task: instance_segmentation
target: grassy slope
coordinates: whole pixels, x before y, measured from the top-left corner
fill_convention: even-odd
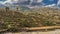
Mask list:
[[[58,25],[60,24],[56,24],[60,22],[60,11],[58,9],[46,8],[35,8],[37,9],[33,9],[30,11],[25,10],[24,12],[20,12],[12,10],[5,11],[7,10],[3,9],[0,9],[0,29],[3,28],[3,29],[6,28],[15,28],[26,27],[30,27],[43,26],[47,26]]]

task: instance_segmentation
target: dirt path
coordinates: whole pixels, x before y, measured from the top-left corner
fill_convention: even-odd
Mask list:
[[[8,32],[10,33],[3,33],[6,34],[60,34],[60,30],[54,30],[56,31],[52,31],[42,32],[38,31],[34,32],[20,32],[14,33]]]

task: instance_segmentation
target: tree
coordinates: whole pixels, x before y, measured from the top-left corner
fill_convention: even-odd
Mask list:
[[[5,6],[6,13],[9,9],[9,7]]]
[[[19,6],[17,4],[16,8],[18,12],[19,9]]]

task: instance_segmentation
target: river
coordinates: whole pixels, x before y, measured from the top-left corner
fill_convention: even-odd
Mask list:
[[[51,31],[47,31],[45,32],[39,31],[27,32],[23,32],[11,33],[13,32],[2,33],[3,34],[60,34],[60,30],[58,28],[57,30]]]

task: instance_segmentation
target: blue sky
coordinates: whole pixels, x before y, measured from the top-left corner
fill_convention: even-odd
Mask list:
[[[47,4],[46,5],[50,4],[54,4],[52,3],[57,4],[58,0],[51,0],[53,1],[48,0],[44,0],[43,3]]]
[[[45,7],[47,5],[47,6],[55,6],[55,5],[59,5],[60,6],[60,0],[37,0],[38,1],[38,3],[41,3],[42,6],[44,4]],[[6,4],[9,5],[10,4],[11,5],[11,4],[13,5],[16,4],[19,5],[19,4],[24,3],[23,5],[25,5],[26,3],[24,3],[26,0],[22,1],[22,0],[14,0],[12,1],[12,0],[0,0],[0,1],[2,1],[2,2],[0,2],[0,6],[1,4],[6,5]],[[33,3],[35,0],[29,0],[33,2],[29,2],[29,3]],[[4,1],[4,2],[3,1]],[[27,3],[28,3],[28,2]],[[18,3],[18,4],[17,3]]]
[[[47,4],[45,5],[54,4],[52,3],[57,4],[58,0],[52,0],[50,3],[50,0],[43,0],[43,3]],[[0,0],[1,1],[7,1],[5,0]]]
[[[1,1],[7,1],[5,0],[0,0]]]

